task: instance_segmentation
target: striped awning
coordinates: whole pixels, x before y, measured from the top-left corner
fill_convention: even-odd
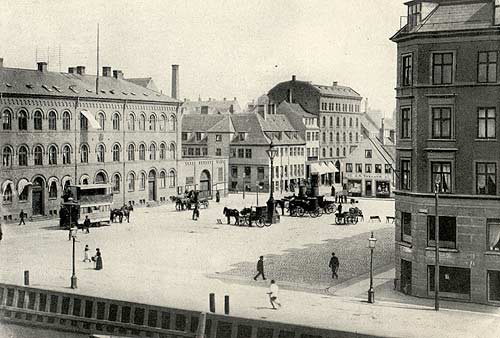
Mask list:
[[[81,112],[82,116],[83,114],[88,121],[91,128],[92,127],[94,129],[101,129],[99,123],[95,118],[90,112],[86,110],[82,110]]]
[[[21,195],[26,187],[33,184],[31,182],[24,178],[18,181],[17,190],[19,195]]]
[[[14,184],[13,183],[11,180],[7,180],[3,182],[2,185],[2,194],[5,194],[5,192],[7,188],[10,184]]]

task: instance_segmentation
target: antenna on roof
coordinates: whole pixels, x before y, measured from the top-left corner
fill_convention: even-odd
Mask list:
[[[98,96],[99,92],[99,24],[97,24],[97,60],[97,69],[96,86],[96,93]]]

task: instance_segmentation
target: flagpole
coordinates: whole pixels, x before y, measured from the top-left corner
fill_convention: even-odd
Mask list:
[[[100,94],[99,93],[99,22],[97,25],[97,50],[96,54],[97,62],[97,70],[96,75],[97,73],[96,80],[96,95]]]

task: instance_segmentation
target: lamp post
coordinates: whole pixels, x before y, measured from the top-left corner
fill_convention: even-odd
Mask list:
[[[439,312],[439,276],[440,272],[439,265],[439,228],[438,201],[439,197],[438,195],[440,188],[440,180],[439,176],[436,178],[434,190],[435,194],[435,223],[434,221],[435,227],[435,263],[434,280],[435,288],[434,286],[435,292],[435,310]]]
[[[373,237],[373,232],[371,232],[371,237],[367,240],[369,241],[370,255],[370,287],[368,291],[368,303],[374,303],[375,301],[374,297],[373,280],[373,252],[375,248],[377,239]]]
[[[274,186],[274,162],[273,164],[274,159],[277,155],[277,150],[273,148],[273,140],[271,139],[270,147],[266,152],[270,160],[270,194],[269,199],[267,202],[267,204],[268,220],[272,223],[274,219],[274,209],[275,211],[273,194]]]
[[[76,231],[77,230],[73,231],[72,222],[72,211],[74,206],[72,197],[68,198],[68,202],[70,202],[71,203],[67,205],[69,208],[69,222],[70,232],[72,240],[72,274],[70,284],[71,282],[71,288],[76,290],[77,286],[77,282],[75,258],[75,247],[76,235]]]

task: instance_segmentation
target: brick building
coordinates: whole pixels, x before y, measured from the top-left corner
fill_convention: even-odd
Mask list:
[[[408,23],[391,38],[397,45],[398,60],[397,69],[397,162],[398,170],[396,200],[396,277],[399,281],[401,290],[415,296],[430,297],[434,296],[435,242],[434,227],[436,214],[434,192],[439,191],[439,204],[437,212],[439,216],[440,266],[439,280],[441,296],[473,302],[500,304],[500,201],[498,187],[498,161],[500,150],[498,139],[498,118],[500,90],[498,79],[498,56],[500,37],[500,8],[497,0],[459,1],[408,1]]]

